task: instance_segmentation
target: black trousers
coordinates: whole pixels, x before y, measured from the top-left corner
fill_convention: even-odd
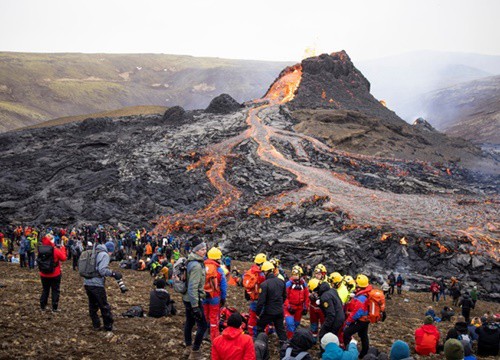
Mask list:
[[[62,275],[51,278],[41,277],[42,287],[43,287],[42,292],[40,299],[40,305],[41,309],[45,309],[47,305],[50,291],[52,294],[52,310],[58,310],[58,305],[60,294],[60,286]]]
[[[257,321],[257,329],[256,334],[258,334],[265,331],[266,326],[273,322],[278,337],[281,344],[287,341],[286,331],[284,325],[284,313],[276,315],[263,314],[259,317]]]
[[[367,354],[369,347],[369,339],[368,334],[369,322],[357,321],[344,328],[344,333],[343,338],[344,344],[348,345],[351,340],[352,336],[357,333],[360,338],[362,347],[359,355],[359,359],[361,359]]]
[[[76,255],[73,255],[72,266],[73,270],[76,270],[78,267],[78,263],[80,255],[80,254]]]
[[[201,320],[199,321],[196,320],[193,315],[193,308],[190,302],[183,301],[185,307],[186,313],[186,319],[184,327],[185,346],[192,346],[192,349],[196,351],[199,350],[205,333],[208,328],[208,326],[203,309],[201,302],[199,304],[199,308],[201,309],[203,316]],[[197,329],[194,342],[193,344],[192,340],[192,332],[195,325],[197,326]]]
[[[92,321],[93,327],[97,329],[101,326],[100,320],[98,314],[98,310],[100,310],[104,325],[104,329],[108,331],[112,331],[113,319],[110,306],[107,300],[106,292],[104,287],[96,286],[89,286],[85,285],[85,289],[88,297],[89,303],[89,314]]]

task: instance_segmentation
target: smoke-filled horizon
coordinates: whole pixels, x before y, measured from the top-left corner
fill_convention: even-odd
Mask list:
[[[319,0],[307,6],[298,1],[271,1],[258,0],[247,3],[225,0],[213,1],[189,0],[181,2],[123,0],[50,1],[22,0],[14,1],[0,0],[0,32],[4,35],[0,43],[0,51],[37,52],[132,53],[159,53],[228,58],[279,61],[298,61],[307,55],[346,50],[355,61],[380,58],[422,49],[500,55],[500,41],[497,25],[497,15],[500,11],[500,2],[493,0],[480,0],[473,2],[462,0],[407,0],[390,0],[349,2]]]

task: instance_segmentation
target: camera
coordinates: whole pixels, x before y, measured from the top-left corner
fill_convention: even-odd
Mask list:
[[[117,282],[120,289],[122,293],[124,293],[128,291],[128,289],[124,283],[123,279],[120,279],[115,281]]]

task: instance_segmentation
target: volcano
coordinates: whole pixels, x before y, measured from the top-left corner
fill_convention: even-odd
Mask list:
[[[150,227],[156,233],[187,237],[196,236],[220,245],[235,258],[248,259],[257,251],[279,256],[287,266],[299,262],[321,263],[341,272],[365,272],[375,277],[391,270],[404,273],[413,287],[425,286],[435,276],[456,276],[465,282],[477,284],[492,297],[500,299],[499,268],[500,262],[498,175],[483,174],[458,165],[491,164],[490,168],[499,167],[473,146],[407,124],[370,94],[368,81],[355,67],[344,51],[307,59],[283,71],[262,98],[240,105],[226,94],[214,99],[207,110],[185,111],[177,106],[164,114],[135,117],[88,119],[80,123],[1,134],[0,166],[5,169],[0,175],[0,223],[69,225],[91,222]],[[355,131],[357,136],[344,136],[340,142],[349,147],[365,140],[364,153],[347,152],[336,146],[337,139],[327,133],[337,131]],[[395,150],[375,157],[376,147],[392,151],[391,141]]]

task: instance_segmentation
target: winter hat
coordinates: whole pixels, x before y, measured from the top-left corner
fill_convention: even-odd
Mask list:
[[[321,339],[321,346],[324,350],[329,343],[334,343],[337,345],[339,345],[339,341],[338,337],[334,334],[330,332],[331,333],[326,333]]]
[[[464,349],[462,344],[459,340],[455,339],[450,339],[445,342],[444,346],[444,350],[445,356],[447,360],[462,360],[464,357]]]
[[[232,314],[228,317],[227,324],[229,327],[240,328],[242,324],[242,318],[240,314],[236,312]]]
[[[399,360],[407,358],[410,356],[410,350],[408,345],[405,341],[398,340],[392,345],[390,353],[390,360]]]
[[[166,281],[164,279],[160,278],[155,281],[156,288],[160,289],[164,289],[166,286]]]
[[[427,316],[426,316],[424,320],[424,324],[432,324],[434,321],[433,317],[429,315]]]
[[[207,247],[206,243],[204,243],[202,239],[198,238],[196,238],[192,240],[192,245],[193,247],[192,252],[196,252],[202,249]]]
[[[115,246],[113,242],[109,241],[105,243],[105,245],[107,252],[112,253],[114,252],[115,248]]]

